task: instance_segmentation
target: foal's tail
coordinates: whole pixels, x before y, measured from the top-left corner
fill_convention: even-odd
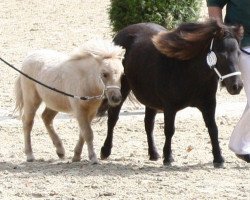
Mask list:
[[[20,116],[22,115],[23,105],[23,95],[21,85],[21,81],[20,76],[19,76],[16,81],[15,84],[15,91],[16,103],[15,107],[14,112],[17,111],[19,111]]]

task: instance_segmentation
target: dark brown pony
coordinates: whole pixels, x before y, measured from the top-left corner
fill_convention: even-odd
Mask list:
[[[154,119],[158,110],[162,110],[164,114],[164,123],[165,143],[163,151],[164,163],[166,165],[170,164],[173,160],[171,146],[171,140],[175,130],[175,117],[177,112],[187,107],[197,107],[201,112],[210,136],[212,147],[212,151],[214,158],[213,162],[215,167],[219,167],[223,165],[224,160],[222,156],[218,140],[218,129],[215,121],[216,93],[219,79],[223,84],[231,95],[239,94],[242,88],[242,82],[238,73],[239,44],[242,32],[240,27],[231,27],[220,24],[212,20],[200,23],[184,23],[174,30],[169,32],[159,25],[151,23],[143,23],[131,25],[125,28],[118,33],[114,39],[115,44],[122,46],[127,50],[123,62],[125,75],[122,78],[122,84],[121,89],[123,100],[119,106],[108,109],[108,132],[107,137],[101,152],[101,157],[106,158],[110,155],[112,146],[113,132],[122,105],[131,90],[139,101],[146,106],[145,113],[145,128],[147,135],[150,160],[156,160],[160,157],[156,149],[153,138]],[[107,108],[105,100],[99,110],[104,112]]]

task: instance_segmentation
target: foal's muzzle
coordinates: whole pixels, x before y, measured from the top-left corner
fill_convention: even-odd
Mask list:
[[[116,106],[120,104],[122,99],[122,96],[120,91],[120,87],[116,86],[106,86],[105,90],[105,94],[108,100],[108,104],[111,106]]]

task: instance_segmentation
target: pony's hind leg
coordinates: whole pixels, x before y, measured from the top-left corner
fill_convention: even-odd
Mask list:
[[[174,161],[172,154],[171,145],[172,138],[174,134],[175,130],[175,119],[176,113],[177,111],[173,109],[172,110],[170,106],[164,109],[164,128],[165,138],[165,142],[163,150],[163,158],[164,156],[163,164],[168,166],[169,165]]]
[[[42,118],[46,128],[53,143],[56,148],[56,152],[59,158],[63,159],[65,156],[65,150],[64,148],[61,140],[55,131],[53,125],[53,120],[57,114],[59,112],[49,109],[51,108],[46,107],[42,114]]]
[[[22,119],[23,126],[24,140],[25,149],[24,150],[25,153],[27,158],[27,162],[31,162],[35,160],[35,157],[34,157],[32,148],[31,143],[31,132],[34,122],[34,120],[35,114],[42,100],[35,98],[31,101],[27,100],[24,98],[23,114]],[[36,101],[33,100],[36,99]]]
[[[148,149],[148,153],[150,158],[148,159],[155,161],[156,159],[157,161],[160,156],[157,151],[156,147],[155,146],[154,140],[153,133],[155,119],[156,113],[157,115],[157,110],[147,107],[145,109],[145,116],[144,120],[146,133],[147,135]]]

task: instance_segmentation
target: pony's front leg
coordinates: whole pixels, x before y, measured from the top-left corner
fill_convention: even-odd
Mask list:
[[[223,167],[224,159],[221,154],[221,151],[218,140],[218,129],[215,120],[215,110],[216,104],[215,100],[211,101],[209,103],[204,106],[199,107],[200,111],[202,112],[203,118],[205,122],[206,126],[208,130],[212,146],[212,151],[214,158],[213,163],[215,168],[222,167]]]
[[[108,127],[107,131],[107,135],[104,143],[101,149],[101,159],[106,159],[110,156],[112,147],[113,140],[113,136],[114,128],[119,118],[119,113],[122,106],[122,102],[121,104],[115,107],[110,107],[108,110],[108,114],[107,127]]]
[[[164,156],[163,164],[166,165],[171,165],[171,164],[174,160],[172,156],[171,144],[172,136],[174,135],[175,129],[175,124],[174,126],[175,121],[176,111],[172,110],[171,109],[169,106],[168,108],[164,110],[164,126],[165,140],[165,144],[163,150],[163,158]]]
[[[81,156],[82,150],[84,143],[84,142],[83,134],[80,130],[79,139],[74,150],[74,157],[72,158],[72,162],[79,162],[81,160]]]
[[[154,109],[147,107],[146,106],[145,112],[145,116],[144,120],[145,128],[147,136],[148,148],[148,153],[150,157],[149,159],[155,161],[156,159],[157,161],[160,156],[157,151],[156,147],[155,146],[154,140],[153,133],[155,118],[157,111]]]
[[[113,139],[113,134],[114,128],[119,118],[119,114],[122,106],[128,95],[131,90],[128,83],[125,75],[123,75],[121,79],[121,89],[122,99],[121,103],[117,106],[113,107],[109,107],[108,111],[108,115],[107,126],[108,127],[107,132],[107,136],[103,145],[101,149],[101,159],[106,159],[110,156],[112,147]]]
[[[74,162],[74,159],[80,158],[80,156],[82,151],[81,147],[82,148],[84,141],[86,141],[88,150],[88,157],[92,164],[98,164],[99,162],[95,153],[93,143],[93,132],[90,124],[93,118],[94,117],[87,117],[88,115],[88,113],[84,113],[84,112],[80,114],[79,112],[77,115],[77,119],[81,131],[80,132],[79,140],[75,148],[75,150],[73,160]]]

